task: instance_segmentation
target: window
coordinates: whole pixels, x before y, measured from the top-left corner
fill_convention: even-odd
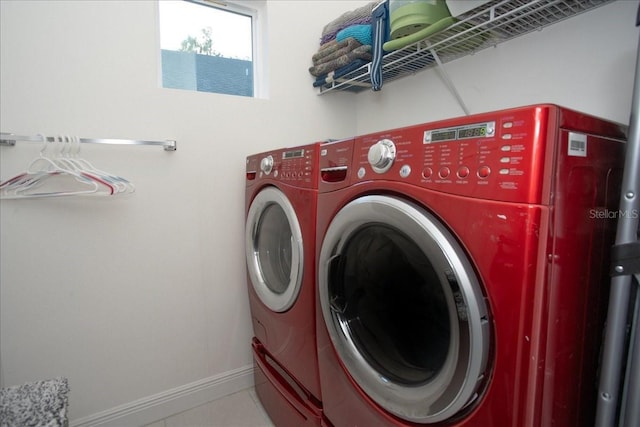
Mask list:
[[[234,4],[215,0],[203,1],[177,1],[159,0],[160,39],[162,78],[162,87],[253,97],[255,94],[255,45],[254,40],[256,11]]]

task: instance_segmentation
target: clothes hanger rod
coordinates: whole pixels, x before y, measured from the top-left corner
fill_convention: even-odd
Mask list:
[[[175,140],[155,141],[138,140],[118,139],[105,139],[83,138],[79,138],[80,143],[103,144],[126,145],[156,145],[163,146],[165,151],[176,151],[177,147],[177,143]],[[38,135],[33,136],[15,135],[16,134],[2,132],[0,135],[0,145],[5,146],[14,146],[17,141],[40,142],[45,142],[42,136]],[[52,137],[46,137],[47,142],[54,142],[56,138]]]

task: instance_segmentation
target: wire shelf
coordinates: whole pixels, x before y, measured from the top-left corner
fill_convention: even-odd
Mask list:
[[[615,0],[495,0],[463,15],[460,20],[446,29],[428,38],[384,55],[382,62],[383,81],[388,82],[437,65],[435,54],[443,64],[525,34],[537,30],[608,3]],[[358,92],[371,88],[371,62],[321,87],[320,95],[334,90]]]

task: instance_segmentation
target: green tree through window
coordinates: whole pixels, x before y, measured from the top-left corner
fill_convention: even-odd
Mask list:
[[[228,2],[225,7],[219,7],[194,1],[175,1],[161,0],[159,4],[162,87],[254,97],[254,71],[253,50],[254,12]]]
[[[223,56],[220,52],[213,50],[213,41],[211,35],[212,31],[211,27],[206,27],[201,30],[201,35],[199,39],[193,36],[189,36],[181,42],[181,46],[180,51],[185,52],[193,52],[204,55],[215,56]]]

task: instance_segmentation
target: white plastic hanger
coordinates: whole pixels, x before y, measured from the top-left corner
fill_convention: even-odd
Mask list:
[[[114,186],[115,192],[114,194],[128,194],[135,191],[135,186],[131,182],[124,178],[99,169],[85,159],[79,156],[80,148],[80,139],[77,137],[72,137],[69,141],[69,150],[67,150],[65,158],[77,165],[80,169],[87,173],[98,177]]]
[[[0,183],[0,198],[5,199],[55,197],[77,195],[109,195],[114,194],[115,190],[114,186],[103,180],[88,173],[75,170],[62,162],[56,161],[46,155],[47,148],[56,143],[60,143],[61,138],[52,138],[51,143],[45,135],[39,135],[43,138],[44,144],[38,157],[32,160],[25,171]]]

